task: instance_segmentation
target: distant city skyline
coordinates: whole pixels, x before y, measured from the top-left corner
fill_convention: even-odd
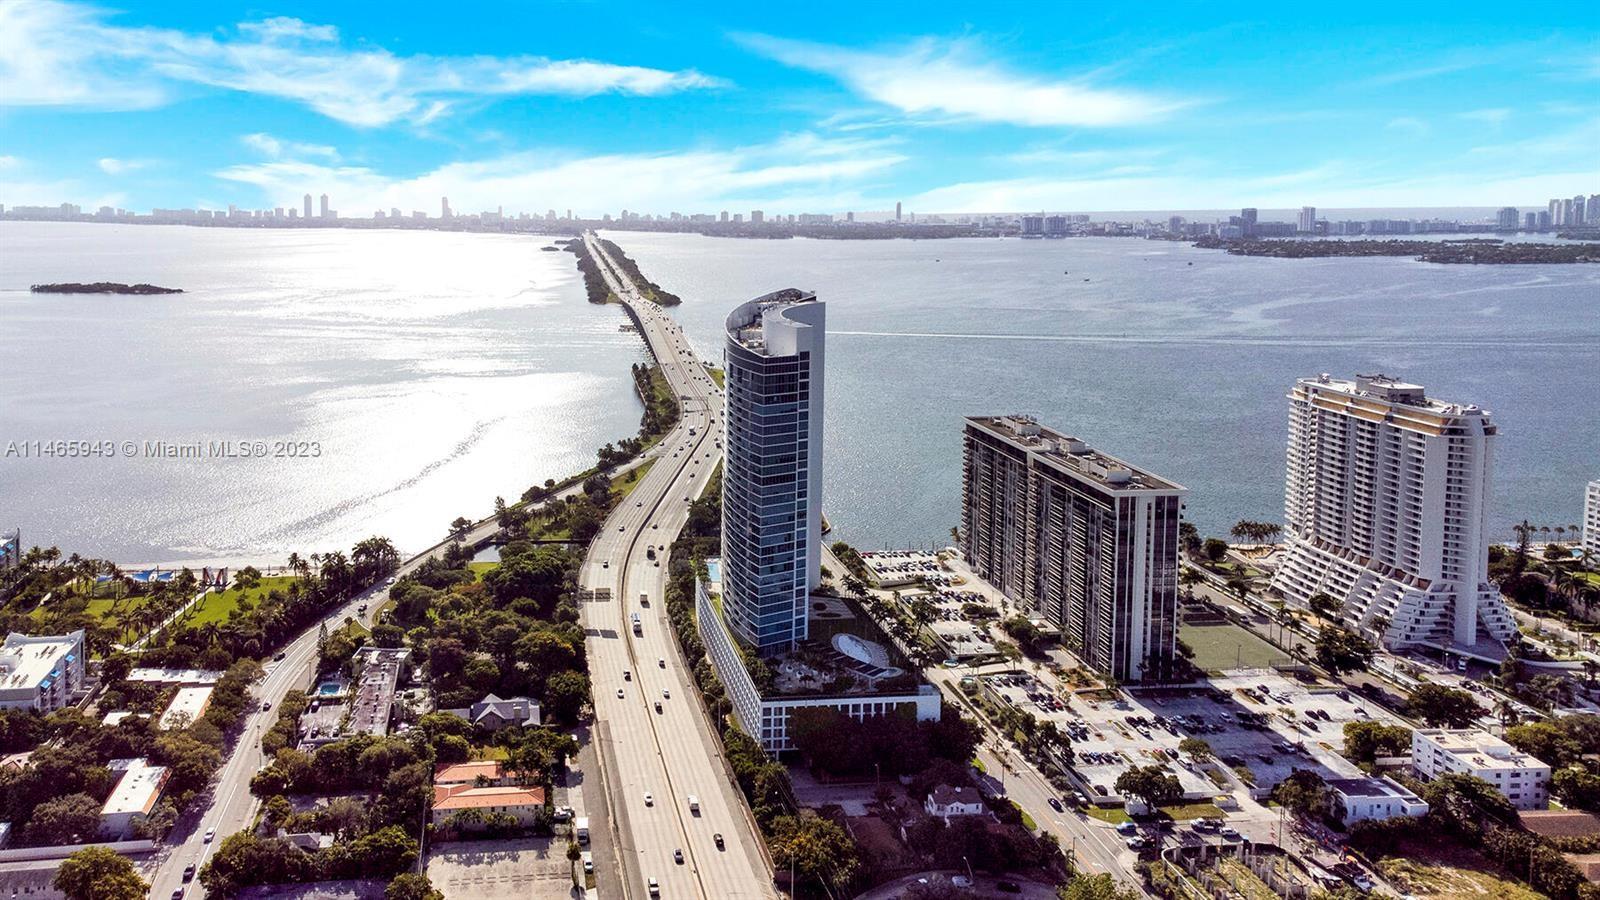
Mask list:
[[[913,25],[896,8],[822,3],[801,16],[752,5],[665,10],[638,3],[497,8],[491,16],[444,15],[432,8],[327,7],[306,21],[257,4],[145,4],[126,12],[59,0],[14,0],[0,5],[0,116],[9,139],[0,155],[0,201],[12,205],[303,209],[302,195],[327,193],[346,216],[381,210],[435,210],[442,195],[464,210],[576,209],[745,213],[755,209],[815,214],[894,210],[944,215],[1027,210],[1221,210],[1249,203],[1264,210],[1518,206],[1526,213],[1600,175],[1593,148],[1600,145],[1600,27],[1577,6],[1453,6],[1444,29],[1400,6],[1277,9],[1239,21],[1217,7],[1164,3],[1132,10],[923,4]]]

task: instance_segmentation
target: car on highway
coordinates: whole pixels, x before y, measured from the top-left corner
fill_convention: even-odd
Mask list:
[[[272,707],[272,702],[268,700],[262,702],[261,710],[264,712],[266,711],[270,711]]]
[[[644,802],[647,807],[653,807],[653,795],[647,791],[644,795]]]
[[[603,569],[609,569],[609,560],[603,560],[602,565]]]
[[[1064,812],[1064,806],[1058,798],[1051,796],[1047,800],[1050,806],[1057,812]]]
[[[192,862],[183,870],[182,877],[182,881],[186,883],[190,881],[195,877],[196,871],[196,865]]]
[[[725,842],[722,834],[719,832],[713,835],[714,843],[718,850],[725,850]]]
[[[681,849],[675,849],[673,854],[675,863],[679,865],[684,865],[684,856]]]
[[[660,889],[656,878],[650,877],[647,881],[649,895],[652,897],[660,897]]]
[[[171,896],[171,900],[182,900],[184,893],[184,889],[181,887],[174,890]]]
[[[663,707],[661,701],[655,701],[654,706],[655,712],[659,714],[663,712]]]
[[[619,700],[624,698],[624,690],[620,688],[616,691],[616,695]]]
[[[666,662],[664,658],[658,658],[658,666],[663,669],[666,667]]]
[[[206,843],[210,843],[214,840],[215,834],[215,828],[210,828],[204,833],[203,842]]]
[[[670,699],[670,690],[663,688],[662,693],[663,699]]]
[[[624,681],[632,681],[632,677],[631,670],[627,670],[623,670],[623,675]]]
[[[286,658],[286,654],[283,650],[274,655],[274,661],[281,661]]]
[[[1129,837],[1125,842],[1128,848],[1134,850],[1142,850],[1147,846],[1147,842],[1144,837]]]

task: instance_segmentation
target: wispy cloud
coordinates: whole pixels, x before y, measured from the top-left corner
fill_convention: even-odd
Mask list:
[[[147,166],[149,162],[141,160],[128,160],[109,157],[98,159],[98,168],[104,173],[115,176],[124,174]]]
[[[1384,126],[1385,130],[1398,134],[1413,137],[1420,137],[1430,132],[1430,126],[1424,121],[1416,117],[1404,116],[1391,119]]]
[[[339,154],[336,148],[331,146],[283,140],[266,133],[259,132],[245,135],[240,139],[243,144],[263,156],[274,159],[286,157],[304,158],[312,157],[335,161],[339,160]]]
[[[523,198],[530,207],[570,208],[593,211],[621,208],[697,210],[711,203],[738,209],[783,200],[803,208],[834,209],[841,200],[856,198],[862,185],[906,160],[888,141],[833,139],[803,133],[760,145],[724,150],[700,150],[654,154],[613,154],[577,157],[548,153],[516,153],[485,160],[451,163],[415,176],[390,175],[368,167],[331,165],[298,157],[228,167],[215,173],[224,180],[258,186],[269,200],[292,201],[313,186],[334,196],[341,209],[431,208],[439,196],[449,196],[456,209],[492,209],[509,197]]]
[[[1473,110],[1458,114],[1459,118],[1471,121],[1480,122],[1491,126],[1497,129],[1511,116],[1512,112],[1511,108],[1489,108]]]
[[[11,155],[0,155],[0,170],[10,169],[19,165],[21,161],[18,157]]]
[[[691,69],[676,71],[587,60],[561,60],[537,56],[471,57],[400,56],[382,48],[343,46],[336,28],[285,17],[242,23],[232,32],[218,35],[109,24],[102,11],[52,0],[8,0],[0,5],[0,105],[51,105],[122,109],[152,107],[168,101],[174,84],[195,84],[272,96],[299,103],[329,117],[356,126],[380,126],[402,121],[424,124],[437,118],[462,98],[525,95],[589,96],[606,93],[648,96],[719,86],[722,82]]]
[[[829,75],[863,98],[894,108],[920,123],[995,122],[1038,127],[1104,127],[1142,124],[1161,120],[1196,101],[1131,90],[1096,86],[1085,79],[1053,79],[1012,72],[987,57],[979,43],[970,37],[950,40],[923,38],[901,47],[879,50],[861,50],[755,34],[735,35],[736,40],[752,50],[790,66]]]

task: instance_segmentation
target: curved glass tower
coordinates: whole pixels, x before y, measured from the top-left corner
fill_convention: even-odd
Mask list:
[[[788,289],[762,296],[737,307],[726,319],[725,386],[725,462],[723,480],[722,574],[724,619],[738,638],[761,654],[790,651],[808,634],[808,595],[820,582],[821,483],[825,306],[810,292]]]

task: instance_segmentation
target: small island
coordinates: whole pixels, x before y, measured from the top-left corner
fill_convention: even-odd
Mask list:
[[[1205,249],[1222,249],[1233,255],[1292,258],[1399,256],[1414,256],[1418,261],[1448,264],[1556,264],[1600,263],[1600,243],[1562,244],[1507,242],[1496,239],[1447,240],[1442,242],[1409,240],[1268,240],[1203,237],[1193,245]]]
[[[107,282],[69,283],[35,284],[30,287],[30,291],[34,293],[155,295],[184,293],[182,289],[168,288],[145,283],[130,284]]]

